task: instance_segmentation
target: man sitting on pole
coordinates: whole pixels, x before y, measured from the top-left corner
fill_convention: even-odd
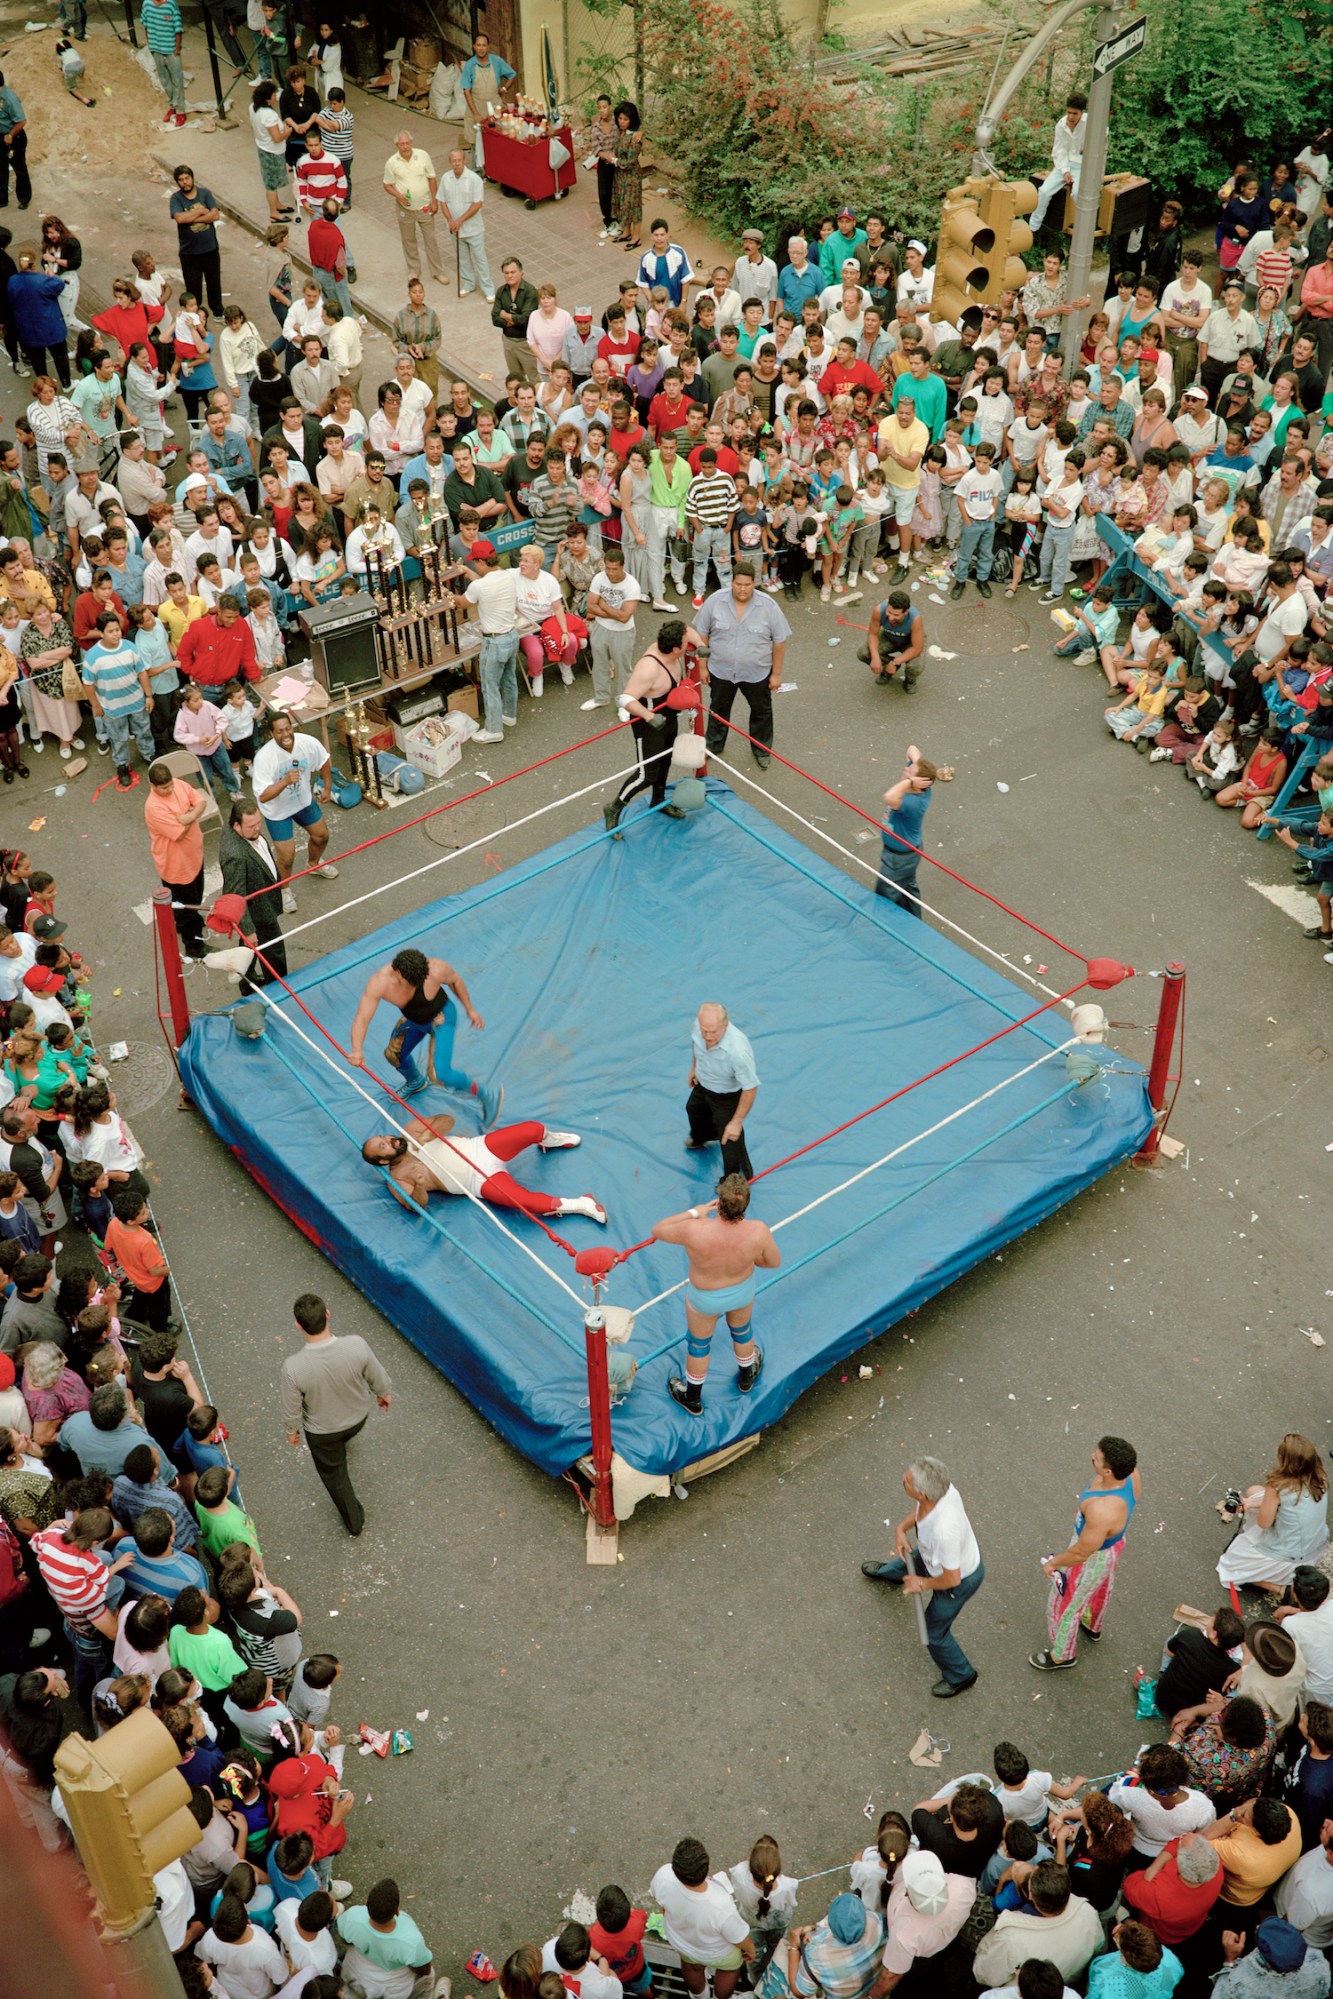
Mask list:
[[[725,1316],[738,1367],[738,1389],[748,1395],[763,1366],[763,1351],[753,1336],[752,1321],[756,1267],[778,1268],[781,1256],[768,1225],[746,1218],[751,1189],[744,1175],[730,1172],[720,1180],[716,1200],[658,1221],[652,1232],[653,1239],[685,1248],[689,1267],[685,1304],[688,1332],[685,1378],[672,1376],[667,1384],[672,1397],[691,1414],[702,1415],[702,1389],[708,1372],[712,1338],[719,1317]]]
[[[518,1154],[535,1146],[542,1150],[573,1148],[582,1143],[579,1135],[551,1130],[538,1121],[527,1121],[469,1136],[450,1137],[456,1120],[446,1114],[412,1124],[405,1132],[371,1136],[362,1147],[363,1159],[386,1170],[394,1193],[404,1206],[425,1207],[432,1193],[474,1198],[541,1218],[585,1215],[604,1225],[607,1211],[592,1196],[558,1197],[522,1187],[505,1169]]]
[[[1037,206],[1031,215],[1029,225],[1035,237],[1042,226],[1049,206],[1057,194],[1067,193],[1076,197],[1087,126],[1087,96],[1080,92],[1072,92],[1067,99],[1065,115],[1055,125],[1052,146],[1053,169],[1041,184]]]

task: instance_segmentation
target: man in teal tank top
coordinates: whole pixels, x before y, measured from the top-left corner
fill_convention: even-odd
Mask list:
[[[1042,1567],[1052,1585],[1048,1606],[1048,1648],[1029,1655],[1029,1663],[1038,1670],[1053,1671],[1075,1667],[1079,1632],[1094,1640],[1100,1638],[1128,1525],[1141,1493],[1135,1448],[1124,1439],[1110,1435],[1102,1437],[1092,1452],[1093,1475],[1080,1496],[1074,1539],[1067,1548],[1043,1560]]]

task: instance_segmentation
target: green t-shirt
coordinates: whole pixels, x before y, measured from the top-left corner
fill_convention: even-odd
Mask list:
[[[191,1673],[205,1691],[219,1692],[229,1689],[234,1678],[245,1669],[245,1663],[224,1633],[213,1626],[200,1635],[191,1634],[183,1625],[172,1627],[168,1637],[168,1650],[172,1665]]]
[[[218,1562],[222,1549],[234,1543],[247,1543],[258,1551],[257,1531],[249,1515],[230,1500],[220,1508],[208,1510],[196,1502],[194,1509],[199,1528],[200,1546],[214,1564]]]

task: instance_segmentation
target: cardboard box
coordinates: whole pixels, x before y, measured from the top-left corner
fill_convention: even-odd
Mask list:
[[[475,720],[480,720],[480,715],[477,690],[473,687],[467,687],[447,696],[447,710],[465,713]]]
[[[441,720],[437,719],[434,723],[417,723],[404,731],[402,749],[407,761],[429,778],[441,778],[457,765],[461,757],[461,738],[451,730],[445,742],[427,740],[427,731],[436,736],[441,733]]]

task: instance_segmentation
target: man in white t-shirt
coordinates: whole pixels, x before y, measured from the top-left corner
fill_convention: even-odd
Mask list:
[[[1300,1691],[1304,1701],[1314,1700],[1326,1705],[1333,1705],[1333,1594],[1328,1577],[1318,1568],[1310,1564],[1300,1564],[1296,1570],[1290,1586],[1298,1608],[1277,1610],[1274,1615],[1286,1628],[1306,1662],[1306,1674]]]
[[[482,640],[479,664],[483,704],[484,727],[473,740],[486,745],[504,741],[504,729],[517,726],[517,604],[519,571],[498,569],[496,547],[487,539],[471,543],[467,564],[474,574],[463,595],[454,601],[461,607],[464,600],[477,608]]]
[[[1257,735],[1267,714],[1262,689],[1290,653],[1291,643],[1303,633],[1308,622],[1308,610],[1290,565],[1273,561],[1268,571],[1269,593],[1264,616],[1256,632],[1250,650],[1242,654],[1231,671],[1234,684],[1233,706],[1243,736]]]
[[[887,1562],[862,1562],[865,1577],[903,1587],[904,1593],[924,1595],[927,1647],[942,1676],[930,1690],[937,1698],[950,1698],[973,1686],[978,1676],[951,1630],[954,1620],[985,1578],[977,1540],[946,1466],[937,1458],[926,1455],[909,1466],[901,1479],[912,1508],[894,1529],[895,1556]],[[914,1528],[918,1541],[914,1550],[908,1537]]]
[[[626,572],[622,548],[613,543],[606,543],[603,554],[603,567],[590,582],[587,603],[590,632],[593,686],[593,696],[580,705],[584,713],[610,705],[633,666],[636,652],[635,617],[637,604],[645,599],[639,583]]]
[[[1183,252],[1180,273],[1164,289],[1160,303],[1167,348],[1171,358],[1176,386],[1179,391],[1194,378],[1197,368],[1198,335],[1214,303],[1212,291],[1201,279],[1202,253],[1188,249]]]
[[[296,825],[307,828],[309,868],[327,879],[337,879],[338,871],[333,864],[320,864],[330,833],[318,802],[325,793],[329,752],[316,737],[297,733],[289,716],[280,713],[273,717],[271,739],[257,751],[251,770],[251,784],[273,846],[281,878],[294,872]]]
[[[702,1994],[711,1968],[714,1999],[729,1999],[735,1989],[742,1963],[754,1961],[755,1949],[749,1926],[726,1887],[710,1879],[711,1863],[706,1849],[698,1839],[686,1838],[677,1843],[670,1862],[659,1868],[652,1878],[649,1890],[662,1912],[666,1942],[680,1954],[683,1980],[691,1994]]]
[[[24,976],[36,961],[37,940],[25,932],[12,933],[0,926],[0,1002],[8,1004],[18,997]]]

